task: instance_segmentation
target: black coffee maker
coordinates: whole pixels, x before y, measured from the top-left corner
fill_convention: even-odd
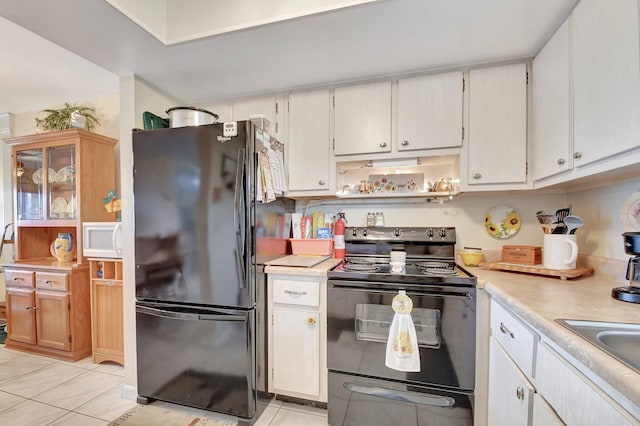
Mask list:
[[[629,280],[629,286],[614,288],[612,291],[612,297],[618,300],[634,303],[640,303],[640,232],[626,232],[622,234],[624,241],[624,245],[625,253],[635,256],[629,259],[626,275],[626,279]]]

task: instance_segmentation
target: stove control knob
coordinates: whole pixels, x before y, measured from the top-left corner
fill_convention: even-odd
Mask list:
[[[428,228],[426,232],[427,237],[431,239],[433,238],[434,234],[434,232],[433,228]]]
[[[358,230],[354,227],[352,230],[352,236],[355,237],[356,237],[357,231]],[[365,236],[366,234],[366,228],[365,230]]]
[[[394,236],[396,237],[400,237],[401,231],[400,233],[400,229],[396,228],[395,228],[394,232]]]
[[[368,228],[364,228],[363,231],[363,236],[365,236],[365,238],[368,234]]]
[[[447,235],[447,232],[445,228],[441,228],[439,232],[440,237],[443,239],[445,239]]]

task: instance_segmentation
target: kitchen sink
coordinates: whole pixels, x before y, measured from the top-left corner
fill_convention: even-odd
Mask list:
[[[555,321],[566,327],[575,333],[601,349],[628,366],[640,373],[640,324],[622,323],[564,319],[558,319]]]

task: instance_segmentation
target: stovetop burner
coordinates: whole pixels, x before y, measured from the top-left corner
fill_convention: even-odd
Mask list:
[[[456,270],[451,269],[433,268],[422,268],[421,270],[424,275],[430,276],[447,277],[451,276],[455,276],[458,274]]]
[[[428,262],[419,262],[415,263],[415,266],[421,269],[428,270],[452,270],[455,265],[451,262],[445,262],[432,261]]]
[[[374,264],[375,263],[368,261],[364,261],[352,260],[345,262],[343,268],[345,271],[362,272],[374,272],[379,271],[379,267]]]

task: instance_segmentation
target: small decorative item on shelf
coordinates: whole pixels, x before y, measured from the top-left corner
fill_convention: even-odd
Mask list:
[[[51,243],[50,250],[51,254],[60,262],[69,262],[73,261],[73,239],[71,234],[67,233],[58,233],[58,237]]]
[[[116,212],[117,216],[116,217],[116,221],[121,221],[121,199],[117,198],[117,195],[114,190],[110,190],[107,194],[107,196],[103,198],[105,210],[108,212]]]
[[[82,128],[90,131],[94,130],[96,126],[100,124],[99,120],[95,115],[95,108],[75,104],[65,103],[63,108],[59,109],[46,109],[42,111],[48,115],[43,118],[36,118],[36,132],[40,133],[48,131],[52,131],[63,130],[73,128]]]

